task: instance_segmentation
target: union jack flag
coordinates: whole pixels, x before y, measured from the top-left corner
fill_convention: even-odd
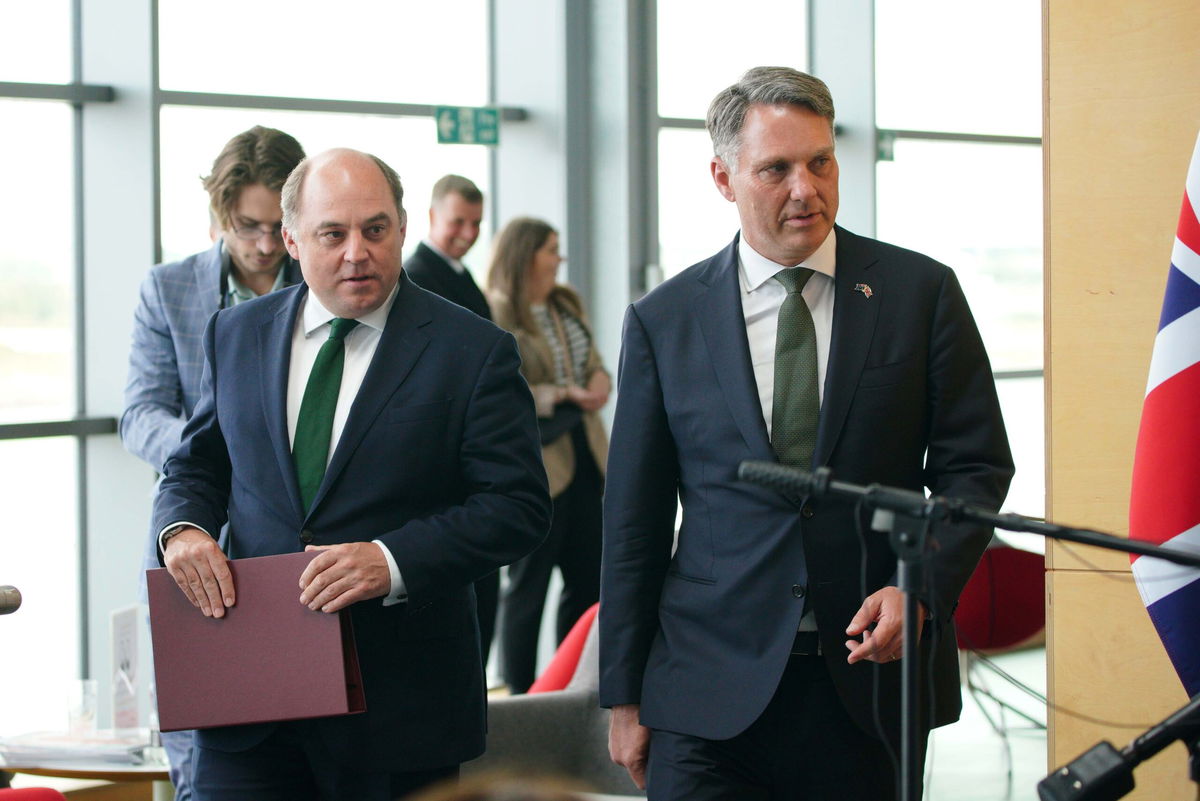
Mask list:
[[[1130,538],[1179,549],[1200,552],[1200,224],[1197,212],[1200,207],[1200,138],[1192,155],[1150,369],[1134,462],[1130,512]],[[1144,556],[1134,556],[1132,562],[1133,575],[1145,606],[1190,697],[1200,692],[1200,571]]]

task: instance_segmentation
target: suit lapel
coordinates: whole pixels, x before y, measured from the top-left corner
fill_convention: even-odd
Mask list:
[[[280,290],[289,295],[276,314],[259,327],[258,338],[261,391],[264,417],[275,456],[294,511],[302,517],[302,507],[294,463],[292,459],[288,428],[287,392],[290,368],[292,341],[296,318],[307,288],[303,287],[293,290]]]
[[[738,275],[737,236],[732,243],[714,257],[697,279],[704,286],[697,304],[700,325],[710,360],[723,396],[743,439],[754,458],[762,460],[775,460],[769,441],[750,357]]]
[[[318,508],[329,489],[343,470],[388,401],[407,377],[429,343],[429,335],[421,329],[433,319],[422,294],[411,281],[402,275],[397,294],[370,365],[351,407],[344,427],[321,484],[313,500],[310,513]]]
[[[878,258],[864,244],[864,240],[838,226],[835,277],[834,309],[828,368],[813,460],[814,467],[827,464],[842,429],[869,351],[880,307],[886,300],[883,271],[872,268]],[[871,286],[871,296],[854,288],[863,284]]]

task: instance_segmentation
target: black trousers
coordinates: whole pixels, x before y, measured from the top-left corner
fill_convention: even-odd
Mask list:
[[[603,479],[587,444],[583,426],[579,425],[571,431],[576,458],[575,476],[566,489],[553,500],[553,518],[547,540],[532,553],[508,567],[509,583],[504,595],[501,616],[501,653],[504,677],[512,693],[525,693],[535,678],[539,629],[550,578],[555,565],[561,570],[563,582],[556,622],[557,642],[561,642],[579,617],[598,600],[601,551],[601,514]]]
[[[320,737],[313,732],[309,721],[282,723],[264,742],[246,751],[230,753],[196,746],[192,778],[193,796],[197,801],[387,801],[397,801],[431,785],[458,778],[460,766],[454,765],[430,770],[398,773],[365,770],[335,764],[327,752]]]
[[[652,730],[647,782],[648,801],[871,801],[891,801],[898,798],[898,763],[894,763],[882,741],[860,729],[849,717],[838,696],[822,657],[793,655],[772,701],[757,721],[745,731],[729,740],[715,741],[664,731]],[[920,745],[923,760],[926,739],[922,738]]]

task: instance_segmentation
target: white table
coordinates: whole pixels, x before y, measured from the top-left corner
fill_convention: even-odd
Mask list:
[[[172,801],[175,795],[165,766],[123,764],[110,761],[80,759],[76,760],[50,760],[34,763],[12,763],[0,760],[0,768],[13,773],[72,779],[95,780],[114,782],[152,782],[152,796],[155,801]]]

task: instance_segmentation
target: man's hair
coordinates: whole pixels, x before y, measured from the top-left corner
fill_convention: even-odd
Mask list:
[[[536,253],[556,230],[548,223],[539,219],[528,217],[519,217],[512,220],[501,230],[493,244],[491,261],[487,278],[487,289],[509,308],[512,318],[520,328],[527,330],[538,330],[526,294],[527,278]]]
[[[818,78],[787,67],[755,67],[746,72],[738,82],[720,92],[711,102],[706,119],[706,126],[711,136],[715,155],[720,158],[731,172],[737,172],[737,158],[746,114],[751,105],[789,105],[808,109],[828,120],[832,130],[834,122],[834,105],[827,85]]]
[[[305,158],[292,172],[283,186],[281,199],[282,215],[282,227],[293,230],[298,218],[300,202],[304,183],[311,164],[311,159]],[[371,154],[361,154],[371,159],[376,165],[384,176],[394,200],[400,226],[406,223],[406,213],[403,206],[404,191],[400,177],[388,164],[378,157]]]
[[[434,185],[432,192],[431,205],[435,205],[449,194],[456,194],[462,197],[469,204],[483,204],[483,195],[474,182],[467,178],[456,174],[447,174],[438,180]]]
[[[259,183],[273,191],[280,191],[289,175],[305,157],[305,152],[297,140],[288,134],[278,130],[261,126],[256,126],[230,139],[214,161],[209,175],[201,179],[210,196],[210,210],[215,221],[221,228],[230,229],[233,214],[242,191],[248,186]]]

